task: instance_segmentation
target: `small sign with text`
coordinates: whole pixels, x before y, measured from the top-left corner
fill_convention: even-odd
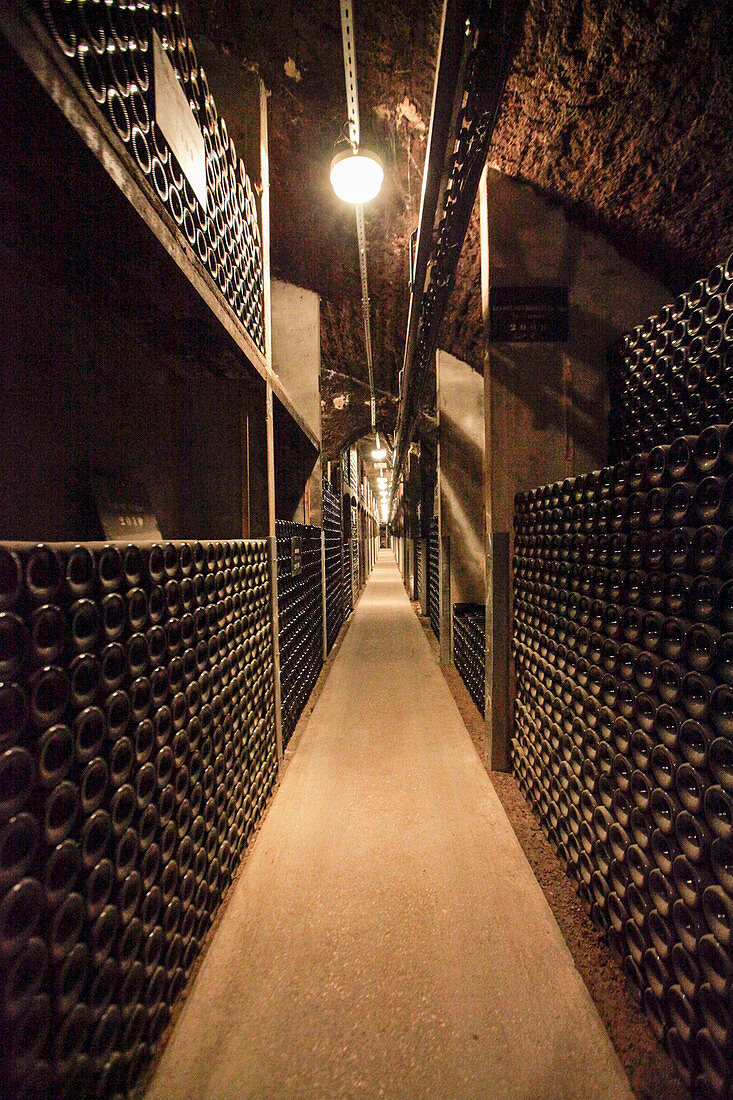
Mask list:
[[[168,58],[157,34],[153,32],[155,120],[179,163],[180,167],[203,208],[207,208],[206,151],[203,136],[184,91]]]

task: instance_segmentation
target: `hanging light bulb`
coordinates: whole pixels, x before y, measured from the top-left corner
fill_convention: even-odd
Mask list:
[[[336,154],[331,162],[330,179],[335,194],[344,201],[356,205],[369,202],[379,194],[384,176],[382,160],[374,153],[363,147],[356,147]]]

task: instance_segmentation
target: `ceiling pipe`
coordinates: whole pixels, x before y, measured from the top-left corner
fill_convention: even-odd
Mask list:
[[[523,5],[514,0],[444,0],[441,28],[414,265],[410,273],[410,302],[403,364],[400,374],[400,396],[389,512],[393,514],[398,480],[420,415],[425,379],[437,343],[439,328],[454,285],[455,273],[492,136],[508,70],[512,41]]]

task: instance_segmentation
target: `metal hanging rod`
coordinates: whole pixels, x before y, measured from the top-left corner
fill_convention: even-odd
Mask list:
[[[420,415],[425,382],[437,342],[439,330],[454,284],[456,270],[494,128],[509,66],[509,59],[522,5],[512,0],[445,0],[441,29],[414,266],[411,272],[410,301],[404,358],[400,376],[400,395],[390,505],[393,512],[399,476]]]
[[[358,149],[360,141],[360,127],[353,12],[351,0],[341,0],[340,7],[344,66],[347,104],[349,141],[354,149]],[[370,395],[370,411],[372,432],[376,430],[376,398],[374,386],[370,315],[370,302],[368,288],[366,244],[366,236],[363,206],[358,204],[355,209],[362,301],[363,320]]]

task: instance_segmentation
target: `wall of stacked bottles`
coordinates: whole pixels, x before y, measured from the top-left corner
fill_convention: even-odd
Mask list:
[[[511,757],[522,786],[596,923],[604,930],[658,1036],[664,1040],[688,1085],[698,1079],[704,1095],[729,1096],[733,955],[733,425],[683,437],[611,468],[517,495],[515,516],[514,645],[517,679],[516,728]]]
[[[178,4],[152,4],[145,0],[65,2],[54,0],[34,0],[29,6],[37,11],[93,101],[102,109],[128,150],[136,168],[167,209],[177,227],[205,267],[260,350],[264,353],[263,274],[260,228],[253,186],[208,87],[206,74],[199,65]],[[154,60],[154,33],[158,39],[187,98],[204,139],[206,154],[206,207],[199,201],[155,120]]]
[[[660,444],[667,444],[683,434],[698,434],[707,426],[733,421],[733,254],[726,262],[715,267],[706,279],[696,282],[692,288],[625,336],[613,358],[610,378],[612,459],[622,460]]]
[[[438,517],[433,517],[429,531],[427,559],[427,575],[428,613],[432,629],[437,639],[440,637],[439,590],[440,578],[439,572],[440,568],[439,550]]]
[[[482,716],[485,710],[485,606],[477,604],[453,604],[453,646],[454,664]]]
[[[267,542],[15,548],[0,545],[0,956],[0,1025],[5,1095],[63,1097],[124,1095],[131,1089],[154,1052],[276,775],[270,592]]]
[[[280,668],[283,746],[287,745],[316,682],[323,663],[321,545],[321,528],[287,521],[276,522]],[[300,538],[301,570],[295,577],[292,572],[292,538]]]
[[[330,651],[338,635],[345,618],[343,588],[341,505],[338,494],[334,491],[328,479],[324,478],[322,494],[323,522],[325,549],[326,615],[327,633],[327,646]]]
[[[361,587],[360,580],[360,571],[361,567],[360,558],[359,538],[360,510],[359,505],[358,460],[350,463],[349,473],[350,477],[349,483],[352,496],[358,503],[352,505],[351,512],[352,518],[350,547],[352,607],[356,607]]]
[[[351,516],[350,503],[350,487],[351,481],[350,468],[351,452],[347,449],[342,452],[341,459],[342,524],[342,567],[344,611],[346,617],[353,609],[354,605],[352,575],[352,553],[349,524]]]

